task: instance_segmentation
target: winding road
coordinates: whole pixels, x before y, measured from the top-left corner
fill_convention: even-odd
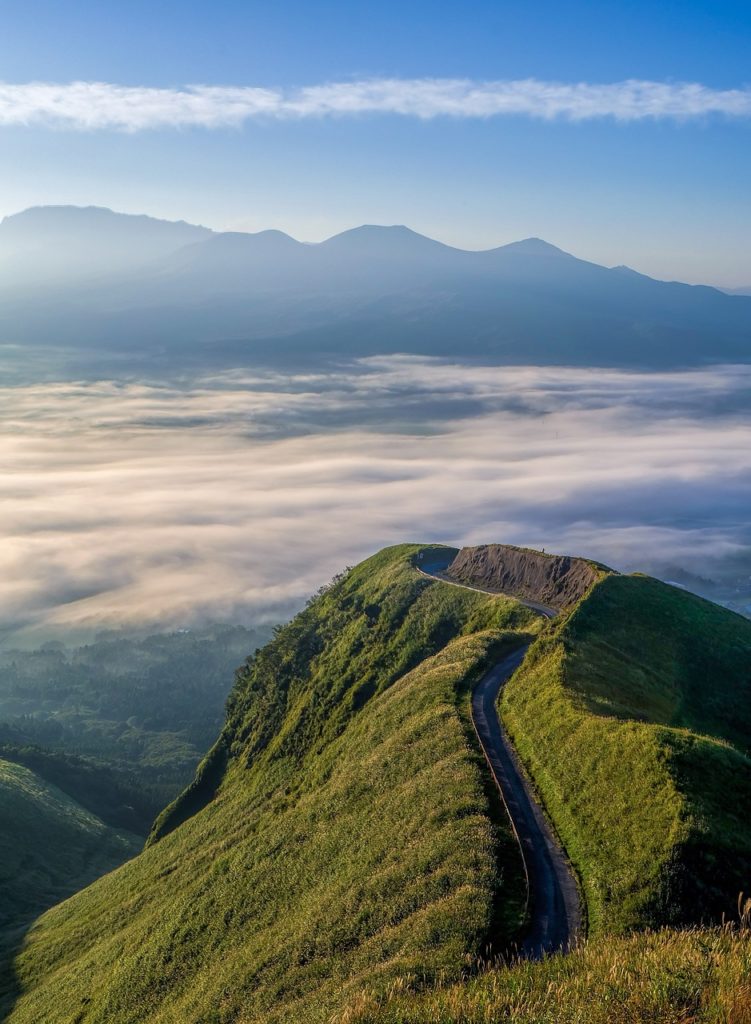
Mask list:
[[[581,898],[573,870],[538,801],[510,740],[501,725],[497,710],[497,699],[501,688],[523,661],[530,645],[526,644],[512,652],[488,671],[474,689],[471,702],[473,724],[485,756],[499,790],[521,850],[527,881],[529,926],[520,948],[521,955],[534,959],[573,946],[582,933],[583,917]],[[431,570],[427,567],[418,569],[422,574],[454,586],[466,586],[443,577],[437,569]],[[557,614],[555,609],[531,602],[522,602],[550,619]],[[485,593],[496,593],[479,587],[465,587]]]

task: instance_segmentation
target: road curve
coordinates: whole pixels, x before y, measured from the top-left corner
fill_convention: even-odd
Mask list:
[[[441,569],[424,568],[415,564],[416,571],[422,575],[439,581],[449,585],[492,596],[510,597],[547,618],[555,618],[558,613],[558,609],[543,604],[522,598],[516,595],[508,594],[502,591],[464,583],[448,578]]]
[[[485,756],[499,790],[521,850],[528,886],[528,929],[520,948],[521,955],[531,959],[538,959],[547,954],[572,947],[582,934],[583,914],[578,885],[572,869],[534,793],[510,740],[501,725],[497,710],[497,699],[501,688],[523,661],[530,645],[526,644],[512,652],[488,671],[473,690],[471,702],[473,724]],[[556,614],[555,609],[522,601],[549,618]],[[454,585],[465,586],[442,578],[438,574],[420,569],[420,573]]]
[[[529,927],[520,948],[522,955],[536,960],[547,953],[570,948],[581,935],[582,911],[577,883],[570,865],[537,801],[510,741],[500,724],[496,703],[500,689],[525,658],[528,644],[513,652],[488,671],[472,693],[472,719],[485,756],[500,792],[522,852],[528,887]]]

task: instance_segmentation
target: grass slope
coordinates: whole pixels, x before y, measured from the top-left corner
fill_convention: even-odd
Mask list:
[[[16,925],[66,897],[137,853],[143,843],[136,836],[115,830],[57,789],[23,766],[0,760],[0,928]]]
[[[591,932],[621,932],[637,926],[702,920],[733,911],[739,891],[751,889],[751,759],[751,622],[695,596],[646,577],[612,575],[599,582],[575,611],[532,647],[523,667],[502,693],[502,717],[584,882]]]
[[[140,856],[45,915],[34,928],[4,985],[6,1013],[14,1024],[50,1020],[92,1024],[325,1021],[364,986],[381,990],[405,972],[430,980],[442,975],[456,977],[467,957],[481,952],[500,902],[509,933],[518,925],[524,894],[520,862],[509,830],[493,827],[484,766],[470,737],[466,714],[470,686],[490,656],[539,628],[539,619],[518,603],[435,583],[417,575],[410,564],[417,548],[405,546],[375,555],[324,592],[249,663],[232,694],[226,728],[199,771],[195,784],[161,817],[150,845]]]

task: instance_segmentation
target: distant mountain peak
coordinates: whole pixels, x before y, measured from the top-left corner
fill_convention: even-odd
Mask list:
[[[252,246],[258,244],[266,245],[267,244],[294,247],[298,247],[302,244],[288,234],[278,229],[266,229],[256,232],[231,231],[221,232],[215,232],[211,238],[206,241],[213,247],[224,245]]]
[[[615,272],[623,274],[639,276],[643,276],[637,271],[625,264],[621,264],[610,268]]]
[[[333,236],[320,244],[321,248],[336,249],[360,249],[366,247],[371,251],[410,252],[418,252],[444,250],[451,250],[450,246],[421,234],[404,225],[386,225],[364,224]]]
[[[93,205],[79,206],[72,204],[50,204],[29,207],[19,212],[5,216],[0,222],[6,229],[12,225],[35,227],[43,226],[53,228],[92,226],[102,226],[106,223],[168,225],[206,234],[211,234],[210,229],[181,220],[172,221],[143,214],[134,214],[118,212],[106,207]]]
[[[506,245],[501,247],[504,251],[514,252],[531,255],[560,256],[569,257],[570,254],[543,239],[536,237],[530,237]]]
[[[238,231],[216,232],[206,238],[186,246],[175,253],[173,268],[193,264],[204,266],[217,265],[226,268],[236,264],[236,270],[241,274],[244,270],[248,260],[254,261],[289,257],[305,248],[303,244],[282,231],[275,229],[268,229],[257,232],[246,232]]]
[[[404,224],[387,225],[369,224],[369,223],[350,228],[331,237],[338,238],[350,236],[366,237],[369,236],[390,236],[395,237],[400,235],[404,237],[422,238],[426,238]]]
[[[118,272],[127,272],[174,252],[186,245],[211,238],[213,233],[209,229],[179,221],[167,221],[140,214],[121,214],[104,207],[63,205],[31,207],[21,212],[4,218],[0,224],[0,268],[4,282],[46,280],[60,282],[76,279],[91,279]]]

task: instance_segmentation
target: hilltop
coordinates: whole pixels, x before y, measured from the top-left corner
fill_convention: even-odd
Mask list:
[[[751,801],[751,621],[649,577],[608,575],[531,650],[523,666],[504,691],[501,704],[502,717],[541,794],[583,882],[591,932],[619,932],[638,927],[717,920],[721,914],[734,915],[739,891],[748,891],[751,874],[751,824],[742,809]]]
[[[635,965],[673,1017],[635,1016],[629,1020],[673,1020],[690,1005],[681,962],[705,962],[699,996],[720,1005],[728,978],[736,991],[751,949],[740,933],[707,932],[631,940],[611,936],[657,924],[714,921],[734,905],[751,867],[751,829],[743,814],[751,789],[748,749],[751,622],[649,577],[619,576],[602,566],[495,546],[491,552],[404,544],[384,551],[331,582],[244,667],[229,701],[225,727],[186,791],[159,817],[144,853],[44,915],[33,927],[3,978],[3,1007],[11,1022],[257,1022],[353,1020],[388,1012],[393,1020],[479,1020],[487,1010],[561,991],[572,1014],[526,1020],[571,1020],[582,999],[601,1006],[616,958],[633,965],[638,949],[655,948]],[[526,890],[521,856],[472,732],[468,701],[473,686],[499,658],[531,642],[525,662],[502,690],[501,716],[581,880],[591,938],[585,952],[478,978],[481,993],[460,981],[476,957],[506,949],[524,934]],[[562,587],[559,615],[550,622],[520,601],[427,577],[417,567],[455,562],[472,586],[472,565],[503,567],[527,587],[524,600],[540,599],[551,580],[527,572],[531,564],[549,566],[579,588]],[[427,987],[426,1002],[408,994]]]
[[[682,924],[733,916],[739,891],[748,891],[751,874],[751,824],[741,810],[751,799],[751,621],[692,594],[642,575],[623,576],[591,561],[497,545],[464,549],[446,566],[444,577],[564,609],[529,651],[521,667],[501,693],[501,716],[582,881],[591,934],[671,923]]]

